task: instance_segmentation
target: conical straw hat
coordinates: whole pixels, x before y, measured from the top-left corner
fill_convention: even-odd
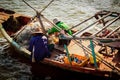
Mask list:
[[[43,33],[41,29],[39,28],[35,28],[32,32],[32,34],[39,33]]]

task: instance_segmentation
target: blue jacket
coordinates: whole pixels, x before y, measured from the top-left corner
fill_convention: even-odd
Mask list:
[[[48,48],[47,44],[48,46],[47,38],[44,36],[38,35],[40,36],[33,36],[30,40],[29,51],[31,51],[32,52],[31,57],[32,59],[32,55],[34,52],[34,57],[36,62],[37,62],[44,59],[44,57],[50,56],[50,52],[49,52]],[[34,50],[33,51],[33,49],[34,49]]]

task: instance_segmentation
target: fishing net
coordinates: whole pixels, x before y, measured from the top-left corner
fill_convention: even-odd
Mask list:
[[[6,52],[4,51],[10,47],[9,43],[6,42],[8,41],[4,38],[0,38],[0,54],[4,54],[3,51]]]
[[[18,34],[18,35],[15,37],[16,42],[21,46],[27,48],[29,47],[29,42],[31,37],[32,37],[32,31],[34,31],[36,28],[41,28],[40,24],[38,20],[35,20],[30,23],[24,26],[24,30],[22,30],[21,32],[18,31],[18,33],[15,33]],[[51,26],[54,26],[48,22],[42,19],[42,21],[44,25],[43,25],[46,31],[48,30]],[[19,34],[18,33],[19,33]]]

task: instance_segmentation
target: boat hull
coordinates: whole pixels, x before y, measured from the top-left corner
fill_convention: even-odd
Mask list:
[[[12,48],[16,48],[15,47],[11,45],[11,49],[12,53],[11,51],[12,54],[11,55],[12,57],[17,59],[21,62],[25,63],[31,66],[31,72],[33,76],[40,77],[40,78],[43,77],[49,76],[53,79],[61,80],[62,79],[67,79],[71,80],[75,79],[76,80],[83,79],[87,80],[90,79],[105,80],[117,80],[119,79],[119,75],[114,72],[109,71],[105,71],[94,69],[82,67],[77,67],[73,66],[73,67],[66,65],[61,64],[54,62],[50,61],[50,59],[46,58],[42,61],[38,63],[31,63],[30,60],[30,55],[23,53],[25,54],[18,53],[21,51],[17,51]]]
[[[72,79],[78,80],[82,79],[86,80],[90,79],[99,80],[118,80],[119,78],[118,74],[114,73],[115,72],[106,71],[102,71],[95,69],[86,68],[82,67],[81,68],[79,67],[80,68],[76,67],[71,67],[66,65],[62,65],[55,62],[47,62],[50,60],[46,58],[42,61],[38,63],[32,63],[31,64],[29,55],[26,55],[18,53],[19,52],[15,50],[12,48],[16,48],[12,46],[11,49],[12,53],[11,51],[12,54],[11,55],[12,57],[17,59],[21,62],[31,66],[31,72],[33,76],[41,78],[41,77],[45,77],[48,76],[52,78],[53,79],[62,80],[60,79],[65,79],[74,80]]]

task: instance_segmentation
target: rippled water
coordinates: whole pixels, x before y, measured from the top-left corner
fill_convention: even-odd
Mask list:
[[[43,13],[47,18],[51,20],[56,17],[65,22],[71,26],[76,24],[83,20],[92,15],[99,10],[104,10],[119,11],[120,13],[120,0],[54,0],[54,2],[46,9],[45,10]],[[13,10],[20,13],[27,15],[34,16],[36,13],[21,0],[0,0],[0,7],[4,7],[4,8]],[[51,0],[24,0],[27,2],[33,7],[39,11],[43,9],[50,1]]]
[[[11,58],[9,54],[6,53],[10,53],[8,48],[7,50],[6,50],[0,50],[0,80],[30,80],[31,78],[30,66],[20,62],[18,60]]]
[[[120,0],[54,0],[54,1],[48,8],[44,10],[42,14],[48,18],[50,20],[55,19],[53,18],[58,18],[63,21],[67,23],[68,25],[72,26],[91,16],[96,12],[100,10],[108,10],[120,12]],[[0,51],[0,80],[29,80],[31,75],[30,68],[31,67],[27,65],[19,62],[15,59],[12,58],[8,55],[7,55],[3,53],[8,53],[6,49],[4,52]],[[10,9],[16,11],[16,12],[31,16],[34,16],[36,13],[21,0],[0,0],[0,7],[2,7],[6,9]],[[24,0],[27,2],[37,10],[40,11],[51,1],[49,0]]]

